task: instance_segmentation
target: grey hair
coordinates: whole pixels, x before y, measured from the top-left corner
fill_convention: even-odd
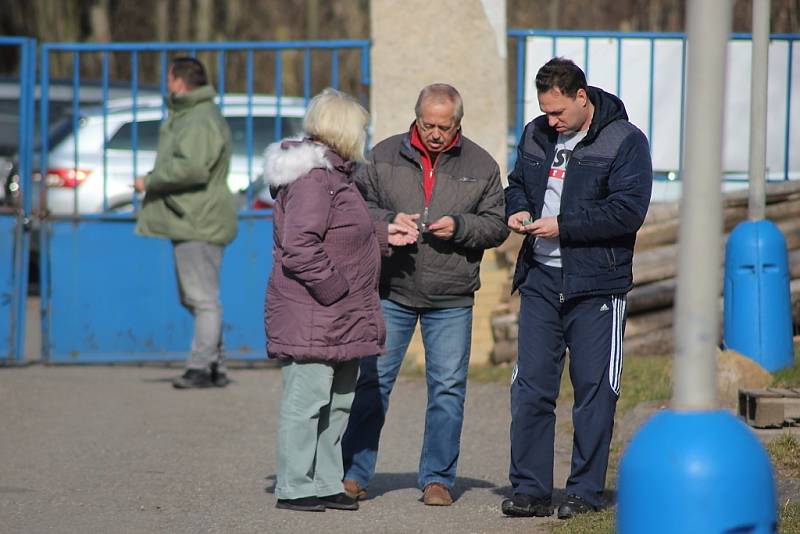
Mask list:
[[[463,116],[463,101],[459,92],[453,86],[443,83],[435,83],[425,86],[420,92],[415,107],[415,113],[417,118],[421,118],[423,102],[428,99],[432,99],[438,102],[445,101],[450,101],[455,105],[454,118],[455,124],[459,125]]]
[[[327,87],[310,101],[304,120],[304,130],[311,137],[327,145],[347,160],[363,161],[366,141],[366,129],[369,119],[369,114],[354,98],[347,94]]]

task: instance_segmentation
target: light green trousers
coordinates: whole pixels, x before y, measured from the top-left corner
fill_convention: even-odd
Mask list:
[[[322,497],[343,492],[342,480],[343,472],[341,445],[341,437],[346,427],[357,381],[359,361],[355,360],[336,364],[288,362],[282,368],[283,387],[278,426],[277,477],[275,496],[279,499],[294,499],[313,496]]]

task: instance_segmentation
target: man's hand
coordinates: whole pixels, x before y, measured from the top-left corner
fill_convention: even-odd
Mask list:
[[[507,226],[514,232],[522,234],[526,233],[525,226],[524,222],[530,220],[532,215],[527,211],[522,211],[513,214],[508,218]]]
[[[136,191],[140,193],[145,192],[145,178],[143,177],[137,177],[134,181],[134,186],[133,186],[135,190]]]
[[[398,212],[395,217],[393,223],[399,225],[404,226],[411,230],[418,231],[417,222],[420,216],[418,213],[414,214],[407,214],[402,212]]]
[[[449,216],[444,216],[439,219],[427,225],[427,230],[436,237],[440,239],[450,239],[454,235],[455,229],[455,222],[453,218]]]
[[[403,246],[415,243],[418,237],[418,231],[416,227],[410,228],[403,225],[393,223],[389,223],[388,228],[388,240],[390,245],[397,246]]]
[[[550,239],[555,238],[559,236],[559,231],[558,222],[556,217],[545,217],[536,220],[531,224],[525,226],[525,232],[535,236]]]

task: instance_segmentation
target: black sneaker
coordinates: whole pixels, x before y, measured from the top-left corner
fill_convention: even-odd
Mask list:
[[[550,517],[553,513],[553,509],[552,502],[550,497],[536,497],[529,495],[520,493],[512,495],[512,498],[503,500],[501,508],[504,515],[516,517]]]
[[[324,512],[327,506],[319,499],[315,497],[302,497],[304,498],[290,499],[277,499],[276,508],[298,511],[320,512]]]
[[[183,375],[174,379],[172,383],[174,388],[179,389],[206,388],[214,386],[210,373],[206,371],[195,369],[187,369]]]
[[[566,499],[558,508],[558,519],[570,519],[576,515],[588,512],[597,511],[597,507],[594,506],[581,497],[573,494],[568,494]]]
[[[344,493],[340,493],[333,495],[318,498],[320,499],[326,508],[341,510],[359,510],[359,504],[356,499],[351,498]]]
[[[213,362],[210,366],[211,379],[215,387],[223,387],[227,386],[230,382],[225,372],[218,371],[218,362]]]

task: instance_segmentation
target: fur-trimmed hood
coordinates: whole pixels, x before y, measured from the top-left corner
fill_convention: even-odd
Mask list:
[[[300,177],[306,175],[314,168],[332,169],[342,162],[332,160],[341,159],[326,146],[301,137],[289,138],[270,144],[264,152],[264,179],[271,186],[275,188],[292,183]]]

